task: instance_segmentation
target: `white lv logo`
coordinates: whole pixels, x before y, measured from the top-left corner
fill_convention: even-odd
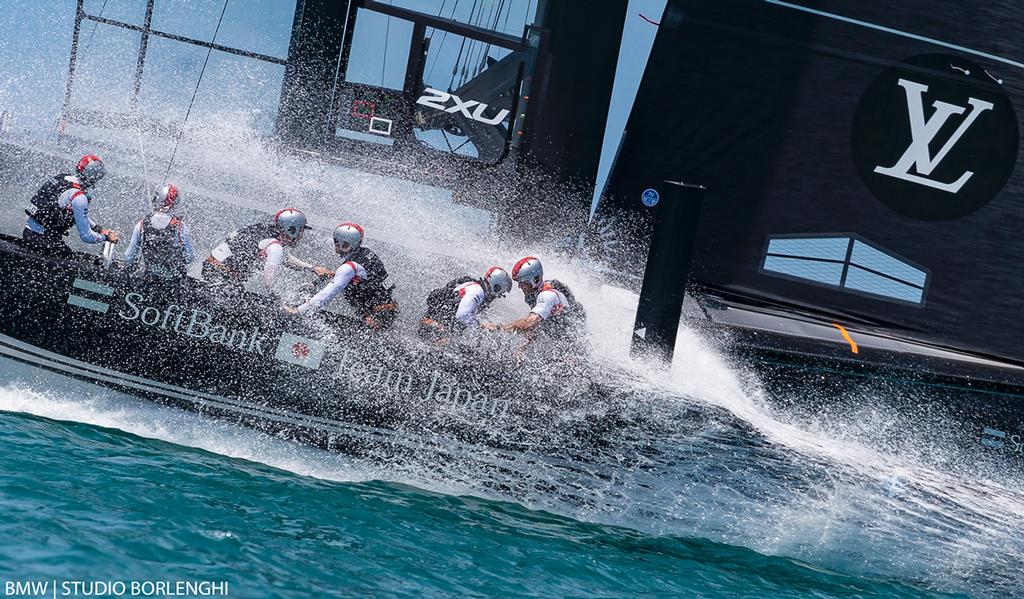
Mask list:
[[[952,148],[982,113],[993,108],[994,104],[974,98],[969,98],[970,111],[953,134],[933,157],[930,153],[929,146],[950,116],[963,114],[967,108],[936,100],[933,104],[935,111],[926,122],[924,114],[923,97],[929,86],[902,79],[897,83],[905,89],[907,100],[912,141],[900,159],[890,167],[876,166],[874,172],[956,194],[974,173],[966,170],[956,181],[945,183],[928,178],[932,171],[946,156]],[[910,174],[913,166],[918,174]]]

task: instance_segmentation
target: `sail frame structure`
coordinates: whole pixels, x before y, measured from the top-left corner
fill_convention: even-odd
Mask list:
[[[1016,23],[1024,28],[1024,8],[984,5],[965,14],[939,2],[904,0],[899,11],[883,6],[825,1],[816,3],[751,0],[711,3],[692,0],[668,1],[620,150],[595,219],[594,230],[630,231],[629,238],[617,240],[610,264],[641,261],[653,211],[643,204],[643,192],[667,180],[683,180],[708,187],[699,227],[691,277],[699,287],[720,289],[747,297],[873,323],[895,336],[1014,362],[1024,360],[1019,304],[1024,285],[1017,263],[1024,246],[1017,231],[1024,227],[1024,169],[1020,168],[1018,115],[1024,114],[1024,44],[1000,34]],[[848,266],[833,268],[841,280],[829,285],[764,266],[771,241],[788,237],[846,236],[907,266],[870,274],[877,283],[894,283],[888,294],[862,280],[844,280]]]

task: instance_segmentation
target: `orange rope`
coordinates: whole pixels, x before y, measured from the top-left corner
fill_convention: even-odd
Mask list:
[[[858,354],[859,350],[857,344],[852,338],[844,327],[837,323],[832,322],[832,325],[839,330],[842,336],[850,346],[852,354]]]

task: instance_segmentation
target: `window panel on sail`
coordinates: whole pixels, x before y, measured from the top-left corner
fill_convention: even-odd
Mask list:
[[[909,285],[868,271],[851,264],[848,271],[844,286],[849,289],[884,297],[896,299],[917,304],[923,301],[923,288]]]
[[[890,276],[919,287],[924,287],[927,277],[926,273],[909,265],[898,259],[886,254],[859,241],[854,241],[853,250],[851,256],[851,264],[855,265]]]
[[[797,258],[786,258],[774,256],[767,256],[764,263],[764,270],[836,286],[840,284],[844,267],[843,263],[822,262]]]
[[[86,14],[140,26],[144,24],[147,2],[146,0],[84,0],[83,9]],[[83,29],[91,28],[91,25],[83,25]]]
[[[388,146],[394,145],[393,133],[395,124],[407,120],[407,103],[402,94],[413,26],[411,22],[358,8],[351,50],[343,84],[337,88],[335,133],[338,137]]]
[[[416,86],[413,106],[403,90],[406,84],[413,24],[405,20],[360,8],[357,14],[351,53],[343,82],[337,90],[335,134],[340,137],[391,145],[395,139],[411,140],[428,149],[488,163],[501,161],[510,142],[512,107],[518,96],[525,54],[429,27],[424,34],[429,41],[423,65],[422,86]],[[470,24],[491,29],[493,21],[477,18]],[[415,10],[425,11],[422,5]]]
[[[207,52],[206,48],[157,37],[150,37],[138,100],[138,105],[140,112],[150,118],[167,123],[181,123],[184,119],[191,93],[197,82]]]
[[[17,19],[5,18],[0,21],[0,82],[0,130],[39,139],[53,134],[55,125],[54,116],[60,113],[65,91],[69,49],[75,14],[73,7],[69,6],[67,10],[55,10],[50,3],[24,2],[19,5]],[[83,28],[86,36],[92,30]]]
[[[409,52],[413,23],[376,12],[360,9],[357,12],[348,67],[345,74],[345,82],[369,85],[395,90],[401,90],[404,82],[407,59]]]
[[[928,277],[927,272],[862,240],[851,237],[820,236],[789,236],[769,239],[761,270],[765,274],[799,279],[875,296],[919,305],[923,303]]]
[[[246,130],[269,133],[272,129],[279,102],[284,66],[214,50],[211,54],[193,105],[190,124],[221,124],[239,126]],[[154,37],[150,41],[139,97],[139,110],[148,120],[169,126],[172,133],[184,119],[207,54],[207,48]]]
[[[769,241],[768,253],[776,255],[788,255],[816,259],[845,261],[849,247],[849,237],[833,237],[831,238],[776,238]]]
[[[205,42],[214,41],[220,45],[279,58],[287,57],[296,4],[295,0],[233,0],[227,3],[215,1],[196,2],[192,0],[155,0],[152,20],[152,29]],[[223,18],[218,31],[217,26],[223,9]]]
[[[88,134],[80,127],[85,126],[91,136],[95,127],[103,128],[122,121],[131,109],[131,99],[141,35],[131,30],[94,22],[83,25],[81,46],[77,58],[74,83],[68,117],[70,123],[79,134]]]

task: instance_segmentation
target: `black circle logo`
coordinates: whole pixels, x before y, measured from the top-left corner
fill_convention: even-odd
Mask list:
[[[874,197],[896,212],[913,218],[932,221],[953,220],[975,212],[994,198],[1006,184],[1016,164],[1019,142],[1018,126],[1014,110],[999,78],[970,61],[950,55],[927,54],[912,57],[886,69],[869,86],[860,99],[853,117],[852,144],[854,162],[861,179]]]

